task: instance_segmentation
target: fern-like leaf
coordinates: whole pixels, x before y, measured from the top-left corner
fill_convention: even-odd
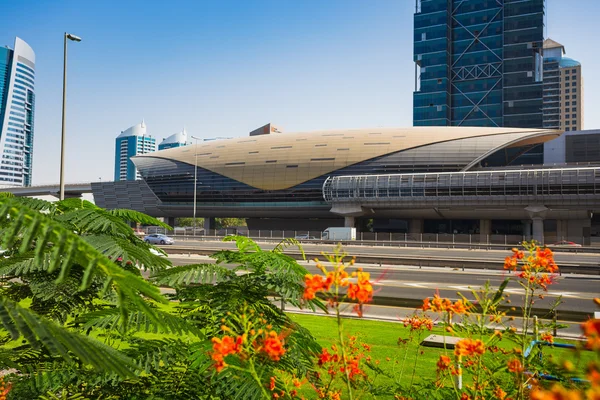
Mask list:
[[[125,326],[129,327],[132,332],[165,333],[176,334],[180,335],[185,334],[191,334],[199,337],[203,337],[201,330],[181,317],[163,311],[157,310],[154,312],[161,318],[162,322],[159,326],[144,313],[137,311],[130,311],[128,315],[128,320]],[[114,308],[108,308],[83,315],[76,319],[75,324],[82,324],[83,329],[97,328],[111,330],[118,330],[124,325],[120,320],[122,317],[118,309]]]
[[[122,258],[123,263],[129,261],[142,267],[152,270],[162,270],[172,265],[168,258],[155,255],[150,250],[152,246],[136,238],[135,241],[118,237],[106,235],[93,235],[89,236],[84,236],[83,239],[106,256],[112,259]]]
[[[135,375],[135,364],[131,359],[114,349],[88,337],[70,331],[38,316],[30,311],[3,297],[0,297],[0,320],[3,326],[10,334],[13,340],[24,337],[30,345],[37,347],[42,346],[52,354],[63,358],[68,362],[72,361],[74,354],[83,364],[88,364],[100,371],[114,372],[123,377],[130,377]]]
[[[217,264],[192,264],[188,265],[175,267],[159,272],[152,277],[152,280],[161,286],[175,287],[181,285],[214,283],[221,280],[231,278],[235,276],[235,272]]]
[[[166,229],[172,229],[169,225],[155,218],[142,213],[137,211],[125,209],[114,209],[106,211],[110,214],[119,218],[124,221],[138,223],[143,225],[156,226],[162,227]]]

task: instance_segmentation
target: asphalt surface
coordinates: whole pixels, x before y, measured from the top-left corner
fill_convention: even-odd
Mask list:
[[[344,250],[349,254],[355,254],[379,256],[409,256],[413,257],[417,260],[428,257],[440,257],[474,259],[502,262],[506,256],[511,254],[511,251],[501,250],[490,250],[414,247],[384,246],[349,246],[344,246]],[[593,268],[600,268],[600,254],[577,252],[567,252],[560,249],[554,249],[555,255],[555,260],[558,265],[565,264],[582,264],[591,266]],[[235,243],[231,242],[213,241],[179,240],[175,242],[175,246],[192,246],[199,249],[235,249]],[[302,246],[305,251],[309,253],[331,252],[335,246],[328,244],[321,244],[303,243]],[[264,249],[273,249],[277,243],[264,242],[258,244]],[[289,250],[296,250],[293,247]]]
[[[519,285],[518,280],[505,271],[483,270],[466,270],[446,268],[423,268],[407,266],[389,265],[365,265],[359,265],[370,274],[375,287],[375,295],[388,298],[411,299],[418,301],[438,293],[442,297],[454,299],[460,298],[458,292],[470,299],[475,299],[472,290],[481,290],[489,280],[490,288],[495,289],[507,278],[512,277],[505,291],[509,296],[511,303],[517,306],[523,303],[524,289]],[[556,301],[560,299],[562,303],[557,307],[559,319],[569,317],[564,314],[573,311],[592,313],[598,310],[593,302],[594,297],[600,297],[600,276],[595,276],[568,274],[556,277],[555,283],[549,286],[547,292],[542,292],[544,299],[536,298],[534,307],[546,310]],[[194,263],[214,262],[209,256],[189,255],[170,255],[170,259],[174,265],[184,265]],[[314,262],[300,262],[311,273],[319,273]],[[543,312],[540,317],[547,316]]]

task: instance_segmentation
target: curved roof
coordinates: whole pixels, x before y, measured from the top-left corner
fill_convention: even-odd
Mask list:
[[[136,159],[150,157],[176,160],[193,165],[196,159],[199,167],[264,190],[279,190],[289,188],[317,177],[354,164],[396,152],[447,142],[471,138],[479,138],[484,143],[479,143],[477,152],[473,153],[467,168],[497,149],[548,141],[560,135],[561,131],[539,129],[460,127],[413,127],[409,128],[381,128],[290,133],[245,137],[207,142],[150,153],[131,158],[135,164]]]
[[[28,43],[18,37],[16,37],[15,42],[15,48],[14,50],[16,54],[22,57],[23,57],[32,63],[35,64],[35,53]]]
[[[143,119],[142,122],[131,127],[124,131],[122,131],[118,138],[124,137],[135,136],[147,136],[146,132],[146,125]]]
[[[559,67],[563,68],[567,67],[565,68],[580,66],[581,64],[577,61],[568,57],[562,57],[559,62]]]
[[[161,144],[182,143],[187,143],[187,133],[185,128],[180,132],[176,133],[164,139],[161,143]]]

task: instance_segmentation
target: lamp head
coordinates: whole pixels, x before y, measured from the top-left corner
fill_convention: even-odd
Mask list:
[[[80,42],[82,40],[81,38],[77,36],[72,34],[67,33],[65,34],[67,39],[77,42]]]

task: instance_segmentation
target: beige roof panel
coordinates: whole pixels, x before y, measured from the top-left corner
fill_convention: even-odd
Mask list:
[[[194,165],[197,154],[197,166],[258,188],[266,190],[278,190],[285,189],[344,167],[387,154],[436,143],[458,139],[494,135],[507,135],[507,144],[514,145],[515,134],[522,134],[522,139],[537,142],[542,142],[558,136],[561,131],[537,129],[460,127],[412,127],[408,128],[383,128],[287,133],[228,139],[207,142],[145,154],[137,157],[157,157],[176,160]],[[267,175],[274,178],[265,179]]]

